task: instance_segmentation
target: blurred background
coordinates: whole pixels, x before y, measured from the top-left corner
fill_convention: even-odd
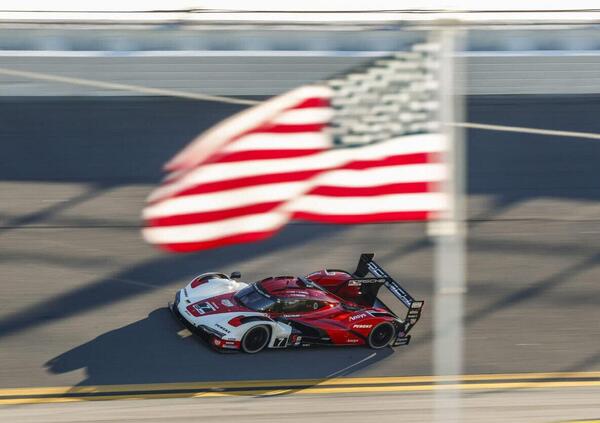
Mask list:
[[[591,2],[534,2],[526,7],[509,1],[486,7],[465,2],[408,2],[401,10],[382,1],[368,6],[355,2],[279,6],[191,1],[107,2],[74,7],[70,2],[8,2],[0,13],[0,334],[0,421],[75,421],[85,415],[87,420],[130,421],[203,415],[204,420],[245,418],[332,421],[374,418],[389,422],[402,416],[417,421],[562,421],[600,418],[600,118],[600,13]],[[374,58],[405,49],[445,31],[455,37],[453,79],[459,115],[465,122],[588,133],[583,137],[474,129],[465,130],[466,278],[460,338],[460,374],[485,375],[488,387],[455,388],[458,394],[442,406],[436,389],[320,394],[189,399],[180,384],[202,382],[219,390],[223,381],[311,379],[315,385],[334,376],[368,378],[422,376],[421,384],[437,383],[434,350],[435,244],[423,222],[350,226],[295,222],[267,241],[183,255],[170,255],[145,244],[140,235],[140,215],[146,196],[160,180],[162,165],[200,132],[248,106],[180,97],[181,92],[260,100],[333,75]],[[301,274],[324,267],[353,268],[359,253],[374,251],[378,261],[428,307],[408,347],[374,352],[361,348],[267,351],[255,356],[216,354],[192,337],[183,336],[165,306],[176,291],[199,272],[240,270],[251,281],[273,274]],[[80,391],[98,391],[100,385],[148,385],[178,399],[98,403],[54,404]],[[104,83],[165,89],[173,95],[156,95]],[[497,382],[517,373],[511,386]],[[440,417],[442,407],[451,407],[456,413]],[[444,321],[443,310],[437,307],[438,321]],[[528,386],[532,379],[548,385]],[[101,81],[83,85],[79,79]]]

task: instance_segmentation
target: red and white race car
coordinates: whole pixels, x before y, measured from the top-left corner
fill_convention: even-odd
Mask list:
[[[352,274],[342,270],[321,270],[302,277],[286,276],[270,277],[254,283],[245,283],[237,280],[242,276],[237,271],[229,276],[221,273],[205,273],[195,278],[184,288],[177,292],[174,303],[169,304],[174,315],[191,331],[200,335],[218,350],[241,350],[248,353],[256,353],[267,347],[280,348],[316,345],[365,345],[376,349],[409,344],[410,338],[408,333],[419,319],[423,305],[423,301],[415,301],[404,288],[373,261],[374,254],[362,254],[356,269]],[[404,318],[400,318],[377,297],[380,286],[385,286],[409,310]]]

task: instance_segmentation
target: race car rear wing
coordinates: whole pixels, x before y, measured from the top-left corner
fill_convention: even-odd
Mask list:
[[[404,320],[404,333],[407,334],[420,318],[424,301],[417,301],[395,280],[379,265],[373,259],[375,254],[371,253],[363,253],[360,257],[357,267],[353,275],[354,277],[347,282],[349,286],[356,285],[361,285],[361,290],[374,304],[377,299],[376,296],[380,286],[385,285],[392,294],[401,301],[403,305],[407,307],[408,311]],[[373,278],[367,277],[369,273],[374,276]]]

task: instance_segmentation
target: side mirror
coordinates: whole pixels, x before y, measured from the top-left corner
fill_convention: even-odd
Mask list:
[[[230,276],[231,279],[240,279],[241,277],[241,272],[237,271],[233,272],[232,272]]]

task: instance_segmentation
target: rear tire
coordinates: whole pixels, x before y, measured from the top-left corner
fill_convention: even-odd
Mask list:
[[[267,346],[270,338],[270,332],[268,328],[264,326],[255,326],[246,332],[243,337],[241,341],[241,348],[244,352],[252,354],[259,352]]]
[[[383,322],[374,327],[369,335],[368,340],[368,344],[370,348],[375,349],[379,349],[387,347],[394,339],[396,334],[396,330],[393,324],[389,322]]]

